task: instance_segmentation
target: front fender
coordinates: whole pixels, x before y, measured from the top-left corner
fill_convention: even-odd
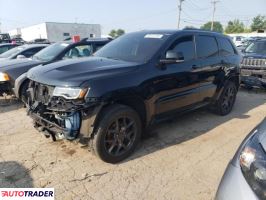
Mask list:
[[[28,79],[27,76],[27,72],[21,75],[15,80],[15,84],[13,90],[14,93],[17,98],[20,98],[20,89],[23,83]]]

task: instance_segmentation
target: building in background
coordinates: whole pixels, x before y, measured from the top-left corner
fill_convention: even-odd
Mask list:
[[[68,23],[50,22],[47,22],[43,23],[27,27],[14,29],[8,32],[12,38],[12,36],[20,35],[25,41],[30,41],[32,40],[41,38],[42,39],[47,39],[52,42],[54,42],[61,41],[74,35],[79,35],[81,39],[82,38],[89,37],[87,38],[101,37],[101,26],[98,24],[94,24],[72,23]]]

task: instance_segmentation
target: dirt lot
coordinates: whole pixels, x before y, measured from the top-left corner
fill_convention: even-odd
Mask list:
[[[226,117],[217,116],[204,110],[197,111],[177,118],[172,121],[159,124],[155,127],[153,136],[144,140],[134,155],[122,163],[114,165],[104,163],[98,159],[78,144],[65,141],[55,142],[45,138],[32,127],[31,121],[20,104],[16,103],[11,106],[0,107],[0,187],[55,187],[56,199],[145,199],[213,199],[217,187],[228,162],[243,139],[265,116],[266,110],[266,93],[260,93],[241,91],[238,95],[237,101],[232,113]]]

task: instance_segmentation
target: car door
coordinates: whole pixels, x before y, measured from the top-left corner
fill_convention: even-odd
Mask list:
[[[193,71],[195,70],[192,68],[198,64],[195,58],[195,48],[194,35],[188,35],[177,38],[167,50],[166,52],[170,50],[183,54],[184,61],[179,63],[164,64],[163,69],[161,69],[158,76],[154,81],[154,87],[156,100],[155,101],[155,109],[156,115],[158,115],[172,111],[185,108],[193,105],[198,102],[199,98],[199,88],[198,73]]]
[[[198,72],[199,77],[200,89],[200,97],[201,101],[207,101],[209,100],[215,95],[218,83],[218,79],[220,79],[221,75],[223,78],[222,61],[219,55],[219,50],[217,41],[215,37],[216,36],[211,35],[197,34],[196,37],[196,49],[197,57],[199,61],[199,65],[194,69]]]

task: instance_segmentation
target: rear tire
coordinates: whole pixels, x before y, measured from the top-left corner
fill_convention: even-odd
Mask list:
[[[214,109],[215,109],[216,113],[223,116],[228,114],[231,112],[235,102],[237,92],[237,88],[234,82],[229,81],[224,87],[222,93],[217,101],[216,101]]]
[[[95,128],[96,131],[92,140],[92,147],[95,154],[101,159],[106,162],[111,163],[116,163],[121,161],[130,156],[133,152],[137,146],[141,138],[142,126],[139,115],[134,110],[127,106],[121,105],[112,105],[104,110]]]

